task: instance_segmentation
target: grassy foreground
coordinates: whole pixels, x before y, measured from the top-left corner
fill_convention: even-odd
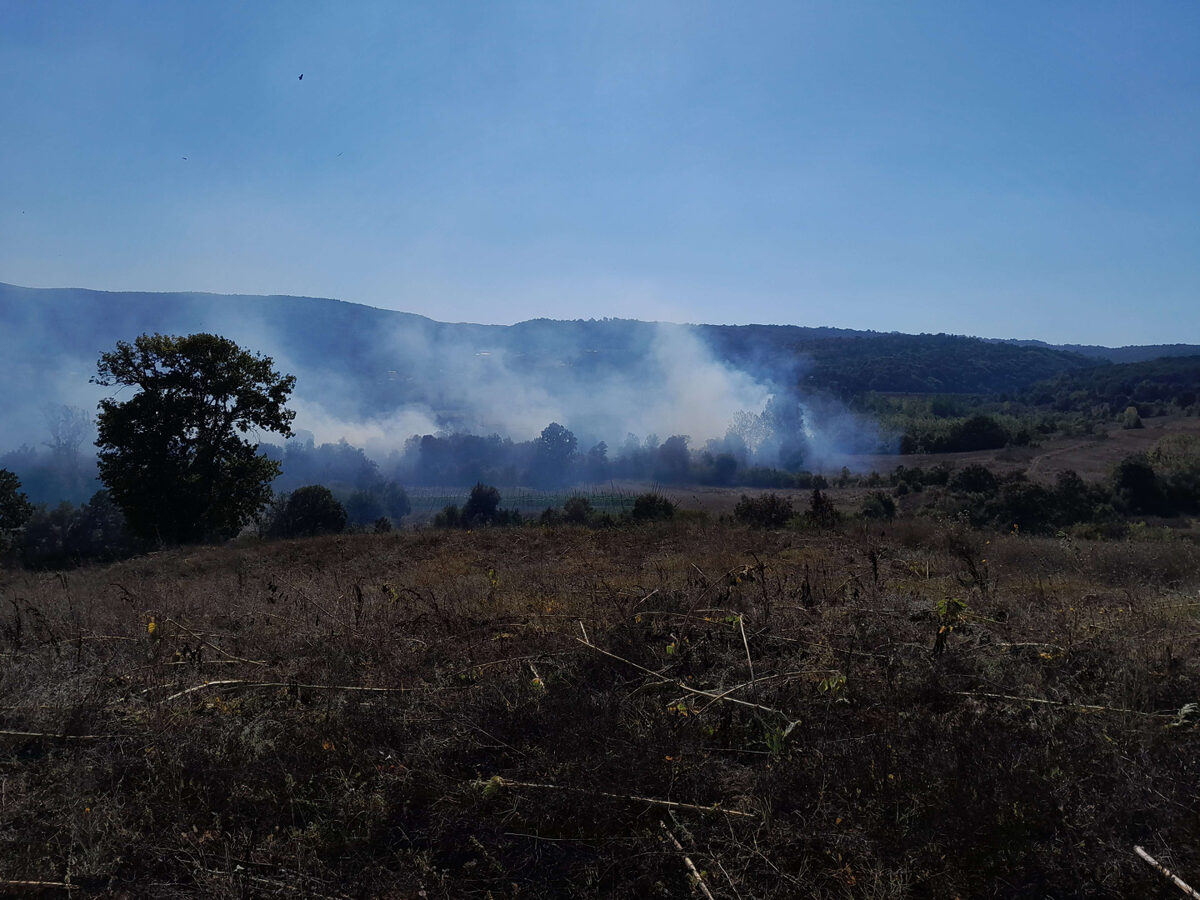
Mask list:
[[[1094,543],[993,536],[916,521],[837,532],[764,532],[702,522],[605,532],[529,528],[356,536],[172,552],[67,574],[0,573],[0,879],[0,891],[87,896],[556,897],[1175,897],[1176,890],[1132,853],[1138,842],[1193,884],[1200,881],[1200,717],[1186,704],[1200,702],[1200,550],[1190,543]]]

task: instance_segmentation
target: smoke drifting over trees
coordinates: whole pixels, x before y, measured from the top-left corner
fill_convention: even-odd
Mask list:
[[[768,354],[731,363],[713,353],[703,327],[616,320],[563,322],[539,320],[508,326],[456,325],[329,300],[302,298],[119,294],[72,290],[32,290],[0,285],[0,325],[17,340],[0,362],[4,375],[37,388],[7,404],[0,453],[39,502],[87,499],[96,488],[92,458],[92,413],[103,392],[87,382],[100,351],[142,333],[216,333],[274,358],[280,370],[298,376],[292,406],[300,439],[287,444],[267,433],[260,436],[267,454],[284,462],[283,485],[343,481],[365,490],[378,479],[467,485],[482,478],[503,483],[557,484],[622,476],[682,480],[700,474],[719,482],[752,465],[796,469],[840,465],[843,453],[875,449],[878,439],[873,428],[830,399],[818,400],[799,394],[797,357]]]

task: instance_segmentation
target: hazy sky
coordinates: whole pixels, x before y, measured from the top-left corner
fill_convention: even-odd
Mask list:
[[[617,316],[681,321],[791,323],[1103,343],[1200,342],[1200,2],[1063,3],[639,2],[88,2],[0,0],[0,282],[121,290],[191,290],[331,296],[460,322]]]

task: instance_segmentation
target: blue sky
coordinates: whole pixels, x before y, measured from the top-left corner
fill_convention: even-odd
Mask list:
[[[0,280],[26,285],[330,296],[462,322],[615,316],[695,322],[772,322],[1101,343],[1200,342],[1200,3],[545,2],[413,3],[40,2],[0,0]]]

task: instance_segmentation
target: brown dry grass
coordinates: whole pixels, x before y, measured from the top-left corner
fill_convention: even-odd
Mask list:
[[[45,736],[0,735],[0,875],[9,880],[70,881],[81,893],[162,896],[692,897],[686,853],[715,897],[1172,896],[1131,849],[1138,842],[1184,876],[1200,880],[1197,730],[1171,726],[1183,704],[1200,700],[1200,549],[1186,543],[1098,544],[984,535],[920,520],[868,531],[767,533],[699,522],[637,530],[523,529],[360,536],[172,552],[67,574],[10,573],[0,578],[0,728]],[[952,597],[968,604],[955,621]]]

